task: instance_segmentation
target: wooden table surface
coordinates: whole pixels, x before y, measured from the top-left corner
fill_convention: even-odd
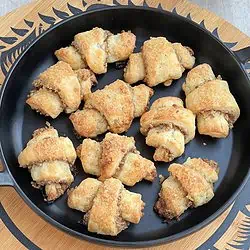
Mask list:
[[[206,8],[211,11],[215,13],[235,26],[248,35],[250,35],[250,14],[249,16],[250,10],[250,0],[190,0],[190,1],[198,4],[202,7]],[[3,15],[12,10],[19,7],[24,4],[31,2],[33,0],[0,0],[0,16]]]
[[[75,15],[80,11],[84,11],[94,5],[101,4],[109,5],[114,3],[114,0],[38,0],[34,2],[30,0],[0,0],[0,15],[14,8],[19,8],[8,15],[0,18],[0,56],[1,54],[0,67],[0,86],[4,79],[12,64],[8,59],[13,57],[10,55],[20,56],[20,51],[16,54],[16,49],[20,44],[27,45],[31,36],[32,39],[40,34],[41,27],[45,30],[51,27],[51,20],[56,23],[62,20],[53,12],[53,7],[69,16]],[[12,187],[0,187],[0,249],[61,249],[116,250],[118,248],[108,248],[90,243],[73,237],[57,229],[45,221],[29,208]],[[241,32],[221,18],[217,17],[214,13],[221,15],[229,14],[223,17],[249,35],[250,35],[250,27],[248,24],[248,32],[246,23],[250,21],[250,17],[247,16],[250,6],[241,7],[243,3],[247,3],[249,0],[209,0],[146,0],[146,4],[155,8],[162,8],[169,11],[175,12],[179,15],[190,18],[197,23],[201,25],[218,37],[230,48],[235,51],[250,46],[250,37]],[[166,245],[149,248],[145,248],[145,250],[170,250],[174,249],[183,250],[191,250],[199,248],[203,250],[212,249],[250,249],[250,198],[249,194],[250,186],[250,182],[248,182],[242,193],[238,196],[233,205],[214,221],[199,231],[187,237]],[[236,22],[238,21],[236,12],[245,14],[240,27]],[[116,0],[116,5],[127,5],[129,0]],[[144,0],[130,0],[137,6],[141,6]],[[208,7],[213,11],[208,11],[200,7],[193,3],[201,3],[203,7]],[[20,4],[33,2],[26,6],[20,7]],[[37,13],[41,13],[50,19],[43,18]],[[250,72],[250,63],[245,66]],[[26,32],[24,35],[20,33],[20,29]],[[1,62],[5,62],[8,58],[7,64]]]

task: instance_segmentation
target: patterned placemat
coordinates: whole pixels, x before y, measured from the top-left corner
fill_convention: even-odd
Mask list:
[[[2,84],[11,67],[14,62],[31,42],[45,31],[57,23],[73,15],[78,15],[85,11],[112,5],[129,5],[151,7],[173,12],[177,15],[181,15],[194,21],[211,32],[215,36],[222,40],[231,50],[238,50],[250,46],[250,38],[244,34],[227,22],[214,14],[200,7],[185,0],[119,0],[100,0],[95,1],[79,0],[42,0],[33,2],[18,9],[0,18],[0,84]],[[0,249],[69,249],[73,248],[90,249],[105,249],[105,247],[93,244],[73,237],[57,229],[42,219],[31,210],[18,195],[13,188],[7,187],[0,187],[0,239],[4,239],[1,243]],[[166,250],[171,249],[250,249],[250,182],[249,182],[231,207],[218,218],[206,227],[195,233],[185,238],[169,244],[155,247],[150,249]],[[246,63],[246,69],[250,72],[250,63]]]

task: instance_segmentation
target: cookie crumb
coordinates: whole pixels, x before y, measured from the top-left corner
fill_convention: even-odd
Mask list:
[[[122,69],[126,67],[127,62],[125,61],[121,61],[123,62],[116,62],[115,64],[115,68],[119,70],[120,69]]]
[[[45,123],[48,128],[52,126],[51,125],[47,120]]]
[[[165,179],[165,177],[164,176],[160,174],[159,177],[160,180],[160,184],[162,184]]]

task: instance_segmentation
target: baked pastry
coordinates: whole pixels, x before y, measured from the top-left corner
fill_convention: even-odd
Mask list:
[[[151,87],[158,85],[160,83],[164,83],[165,87],[171,85],[172,80],[180,78],[185,69],[191,69],[194,65],[195,61],[195,57],[193,56],[193,52],[190,48],[182,46],[180,43],[170,43],[166,38],[162,37],[155,38],[151,38],[150,40],[145,41],[142,48],[142,52],[136,53],[130,55],[129,60],[127,66],[124,71],[124,77],[125,81],[131,84],[135,83],[143,79],[147,85]]]
[[[60,49],[55,52],[55,55],[59,61],[62,61],[67,63],[71,66],[73,70],[79,70],[77,69],[87,68],[87,64],[85,58],[81,56],[81,55],[73,45],[63,48]]]
[[[84,171],[87,173],[98,176],[100,180],[104,180],[113,177],[118,179],[124,184],[128,186],[134,186],[138,182],[144,179],[152,182],[155,178],[157,174],[156,169],[153,162],[141,156],[139,152],[136,150],[134,138],[110,133],[107,133],[103,141],[101,142],[97,142],[91,139],[84,139],[82,144],[79,147],[77,151],[78,156],[81,160]]]
[[[165,217],[168,221],[174,218],[178,218],[190,207],[196,207],[201,206],[209,202],[214,196],[213,185],[218,179],[219,168],[217,163],[213,161],[199,158],[195,158],[191,159],[189,157],[184,164],[171,164],[168,170],[170,175],[162,184],[161,190],[159,194],[159,198],[154,207],[156,211],[159,215]]]
[[[115,35],[110,33],[106,41],[107,63],[114,63],[114,62],[127,60],[131,54],[132,54],[135,47],[136,37],[131,31],[126,32],[122,30],[122,32]]]
[[[73,44],[76,48],[80,54],[82,58],[86,60],[87,64],[92,71],[97,74],[107,73],[107,62],[106,43],[109,33],[110,35],[109,31],[104,30],[101,28],[94,28],[92,30],[76,34],[74,38]]]
[[[148,103],[150,98],[153,94],[153,90],[143,84],[133,87],[120,80],[115,81],[101,90],[98,90],[88,96],[84,106],[83,110],[79,110],[69,116],[70,119],[73,124],[75,130],[80,136],[89,137],[94,137],[109,130],[114,133],[123,133],[129,129],[133,119],[142,115],[147,109]]]
[[[62,112],[70,113],[76,111],[78,108],[82,99],[91,92],[92,85],[96,83],[96,79],[94,73],[87,69],[80,69],[74,72],[68,64],[64,62],[58,62],[58,63],[50,67],[45,71],[39,75],[37,79],[33,83],[34,88],[30,93],[26,102],[30,107],[43,115],[48,116],[55,118]]]
[[[97,84],[97,80],[94,73],[91,70],[87,69],[77,69],[79,70],[75,70],[75,72],[79,81],[81,89],[81,99],[85,101],[86,101],[87,98],[90,93],[91,95],[91,88],[95,85]]]
[[[33,187],[38,188],[44,187],[45,192],[46,196],[46,200],[51,201],[56,199],[61,196],[70,185],[73,182],[74,178],[71,172],[71,167],[74,163],[76,158],[76,152],[73,145],[71,141],[68,137],[59,137],[57,130],[50,126],[35,130],[33,134],[33,138],[27,143],[27,145],[19,155],[18,160],[20,167],[26,168],[30,171],[33,181],[32,183]]]
[[[126,67],[124,70],[124,79],[127,83],[132,84],[136,83],[136,82],[144,80],[145,76],[145,68],[143,60],[142,53],[140,52],[138,53],[132,53],[129,57],[129,59]]]
[[[111,63],[128,59],[128,58],[135,48],[136,36],[129,31],[127,32],[123,31],[115,35],[108,31],[101,28],[96,27],[89,31],[84,32],[76,34],[73,42],[71,46],[57,50],[55,54],[59,61],[63,61],[69,63],[74,70],[89,67],[94,73],[98,74],[102,74],[107,72],[107,63]]]
[[[93,178],[87,178],[77,187],[69,191],[68,196],[68,205],[70,208],[78,210],[85,213],[83,221],[88,227],[88,231],[99,234],[115,236],[128,227],[130,223],[138,224],[143,215],[144,203],[140,194],[131,192],[125,189],[121,182],[117,179],[111,178],[104,181],[103,183]]]
[[[154,160],[167,162],[171,161],[175,158],[181,156],[184,152],[186,142],[187,143],[194,138],[195,134],[195,115],[189,110],[183,107],[183,103],[181,99],[176,97],[164,97],[160,98],[153,103],[149,111],[143,114],[140,120],[140,130],[142,134],[146,136],[146,144],[156,148],[154,155]]]
[[[186,104],[187,108],[193,111],[197,116],[197,125],[199,133],[202,134],[217,138],[224,138],[228,136],[229,132],[233,125],[239,117],[240,113],[239,107],[235,99],[231,93],[227,81],[222,80],[220,76],[216,79],[211,67],[207,64],[201,64],[190,71],[187,76],[186,81],[183,85],[183,89],[186,95]]]

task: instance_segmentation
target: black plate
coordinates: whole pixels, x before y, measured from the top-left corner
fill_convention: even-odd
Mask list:
[[[87,240],[105,244],[120,246],[146,246],[164,243],[180,238],[199,229],[213,220],[228,207],[246,182],[249,174],[250,156],[246,146],[250,139],[248,131],[250,124],[250,85],[246,74],[233,53],[229,50],[216,38],[196,24],[182,17],[166,12],[149,9],[125,7],[111,8],[93,11],[69,19],[52,28],[32,44],[14,66],[6,80],[1,97],[0,116],[0,133],[2,157],[9,174],[13,180],[13,184],[18,192],[31,207],[40,215],[61,229]],[[132,225],[116,237],[103,236],[89,233],[85,227],[79,223],[82,217],[82,213],[69,209],[66,204],[66,195],[51,204],[45,203],[39,190],[32,188],[30,184],[31,178],[27,170],[18,167],[17,156],[25,146],[34,130],[45,125],[46,119],[63,135],[67,135],[77,147],[82,141],[77,139],[73,132],[72,126],[66,114],[61,114],[56,120],[48,119],[31,110],[25,103],[27,95],[32,87],[32,82],[38,74],[57,61],[53,54],[55,50],[71,43],[75,34],[84,31],[91,29],[97,25],[114,33],[124,30],[131,30],[137,35],[137,50],[139,51],[143,42],[151,36],[165,36],[171,41],[177,41],[192,48],[195,52],[197,65],[206,61],[213,67],[215,74],[219,74],[226,80],[241,109],[241,115],[227,139],[214,139],[197,134],[194,140],[186,146],[185,154],[174,161],[182,163],[189,157],[202,157],[218,161],[220,168],[220,177],[215,186],[215,196],[212,201],[201,207],[194,209],[189,209],[179,220],[166,224],[153,210],[153,206],[156,200],[160,187],[158,178],[153,184],[142,182],[129,190],[141,193],[146,204],[144,217],[138,225]],[[149,147],[145,143],[145,137],[139,133],[139,119],[136,119],[126,135],[135,137],[137,147],[143,156],[152,159],[154,149]],[[151,102],[162,96],[177,96],[185,99],[181,88],[185,75],[169,87],[161,85],[154,88],[155,92]],[[98,77],[98,90],[118,78],[122,80],[122,70],[117,70],[114,64],[110,64],[107,74]],[[168,177],[168,163],[156,163],[158,173]],[[75,179],[73,187],[86,177],[77,161],[79,172]],[[4,173],[1,178],[3,183],[8,184],[9,177]]]

